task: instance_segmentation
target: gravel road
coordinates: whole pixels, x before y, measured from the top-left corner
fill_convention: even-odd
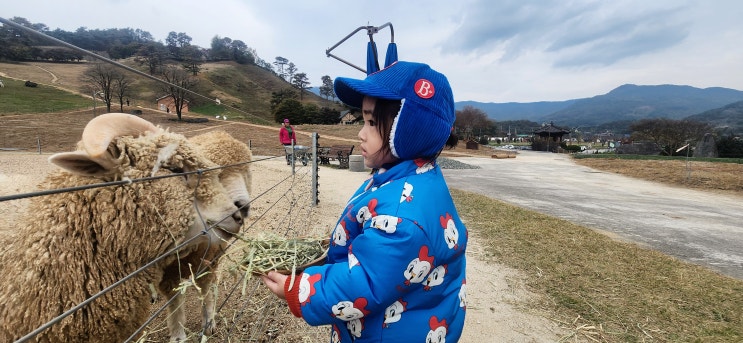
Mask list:
[[[478,193],[519,206],[604,231],[620,239],[640,244],[692,263],[705,266],[734,278],[743,279],[743,198],[734,196],[667,186],[599,171],[574,164],[567,155],[528,151],[523,151],[514,159],[455,158],[461,162],[480,167],[480,169],[444,170],[448,186]]]

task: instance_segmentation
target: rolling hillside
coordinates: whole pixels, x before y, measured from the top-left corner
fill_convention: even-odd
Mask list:
[[[617,121],[636,120],[646,118],[661,118],[680,119],[738,101],[743,100],[743,92],[719,87],[702,89],[686,86],[667,85],[651,86],[623,85],[606,94],[579,100],[564,109],[545,116],[544,120],[572,126],[581,125],[597,125]]]
[[[674,119],[681,119],[725,106],[743,100],[743,91],[717,87],[702,89],[688,86],[668,85],[647,86],[627,84],[619,87],[606,94],[582,99],[576,99],[559,102],[505,103],[495,103],[461,102],[457,103],[457,110],[469,104],[487,113],[490,118],[499,121],[524,119],[539,122],[552,122],[565,126],[594,126],[621,121],[626,122],[644,118],[664,117]],[[720,116],[727,116],[730,111],[721,111]],[[706,116],[699,116],[694,119],[705,121]],[[743,124],[738,127],[743,129]],[[727,121],[736,122],[732,119]]]
[[[707,122],[713,125],[713,126],[722,130],[728,130],[739,133],[743,132],[743,101],[739,101],[725,106],[687,117],[686,119]]]
[[[292,87],[289,83],[270,72],[254,65],[242,65],[232,62],[204,63],[202,71],[198,74],[199,82],[193,91],[210,99],[220,99],[223,108],[214,108],[215,103],[201,97],[195,97],[191,103],[192,113],[202,111],[208,113],[218,112],[233,118],[241,118],[253,123],[274,124],[273,116],[270,112],[270,101],[273,92]],[[88,67],[88,63],[57,63],[23,62],[21,63],[0,63],[0,77],[22,80],[32,80],[40,84],[51,86],[77,94],[90,100],[89,88],[82,80],[82,75]],[[133,79],[130,99],[132,103],[145,108],[155,109],[155,99],[162,95],[162,84],[146,78],[129,71],[123,70],[126,76]],[[330,107],[340,110],[340,105],[324,99],[308,91],[304,91],[302,104],[315,104],[319,107]],[[143,68],[131,60],[124,60],[119,63],[144,72]],[[85,101],[86,106],[93,105]],[[118,108],[117,103],[111,108]],[[103,106],[100,102],[96,106]]]

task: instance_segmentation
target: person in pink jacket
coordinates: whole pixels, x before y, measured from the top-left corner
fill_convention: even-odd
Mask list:
[[[291,146],[292,144],[296,144],[296,133],[294,129],[290,124],[289,119],[284,119],[281,127],[279,133],[279,137],[280,143],[284,146]],[[287,164],[290,164],[289,155],[290,154],[286,154]]]
[[[360,149],[366,166],[373,170],[371,177],[361,185],[345,206],[331,235],[327,260],[324,265],[310,267],[293,277],[270,271],[262,280],[275,295],[286,300],[291,313],[312,325],[331,325],[331,343],[371,343],[456,342],[462,334],[466,311],[466,264],[467,230],[460,218],[440,168],[436,161],[442,149],[456,145],[457,138],[452,132],[455,116],[453,95],[446,77],[424,64],[398,61],[364,79],[336,78],[334,86],[338,98],[348,105],[362,109],[364,124],[359,133]]]

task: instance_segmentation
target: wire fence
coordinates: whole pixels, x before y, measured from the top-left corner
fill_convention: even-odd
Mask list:
[[[250,205],[250,215],[237,237],[231,240],[220,260],[216,283],[213,290],[218,296],[216,332],[210,337],[209,341],[250,342],[310,342],[327,341],[329,328],[312,328],[292,316],[284,302],[278,299],[263,286],[261,280],[240,267],[241,256],[245,251],[245,241],[251,238],[268,236],[287,238],[327,238],[343,204],[331,203],[318,206],[318,191],[317,134],[313,137],[312,152],[294,159],[290,167],[284,164],[284,156],[260,158],[250,161],[235,161],[252,164],[252,173],[261,175],[260,182],[254,182]],[[201,313],[203,297],[192,281],[205,270],[205,266],[209,261],[203,261],[181,275],[183,281],[178,288],[187,298],[183,304],[187,320],[183,325],[190,341],[204,341]],[[162,342],[168,340],[167,307],[176,297],[168,299],[159,299],[155,301],[144,324],[129,337],[125,342]],[[43,332],[155,264],[163,258],[188,245],[191,241],[185,241],[165,254],[133,271],[126,277],[109,285],[15,342],[34,341],[36,335]],[[89,185],[82,187],[31,192],[0,196],[0,207],[19,201],[35,201],[35,197],[46,196],[98,187],[126,187],[132,183],[150,181],[158,178],[139,179]],[[136,74],[177,88],[181,87],[156,78],[109,59],[4,19],[0,18],[2,23],[49,40],[55,44],[62,45]],[[181,90],[224,106],[218,100],[186,89]],[[186,173],[170,175],[181,177]]]
[[[254,184],[250,204],[251,212],[240,233],[230,242],[225,254],[220,259],[216,288],[219,302],[217,308],[217,332],[210,338],[215,340],[249,342],[286,342],[327,340],[327,330],[308,327],[290,315],[285,304],[267,291],[261,280],[243,269],[240,264],[245,251],[245,240],[266,236],[284,238],[324,238],[328,236],[334,218],[323,214],[319,209],[314,191],[317,181],[317,162],[312,160],[305,166],[297,163],[292,167],[284,164],[284,155],[239,162],[252,164],[252,173],[262,175],[260,182]],[[189,271],[183,271],[181,287],[186,296],[185,309],[188,321],[184,324],[191,339],[201,340],[201,295],[189,280],[203,272],[204,266],[200,265]],[[161,299],[152,306],[150,318],[125,342],[161,342],[168,340],[167,317],[166,307],[175,299]],[[184,241],[167,253],[148,263],[66,311],[16,342],[33,341],[35,336],[124,283],[132,277],[152,266],[165,257],[188,245],[191,241]],[[0,197],[0,205],[19,200],[102,187],[125,187],[133,183],[150,181],[163,177],[157,177],[96,184],[80,187],[19,193]],[[182,177],[188,173],[177,173],[167,177]],[[207,169],[189,173],[200,175]],[[337,208],[338,204],[327,204],[332,208]],[[218,166],[212,169],[226,168],[230,166]]]

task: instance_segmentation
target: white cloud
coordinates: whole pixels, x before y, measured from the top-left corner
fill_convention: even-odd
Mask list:
[[[359,26],[392,23],[400,59],[427,63],[447,75],[453,86],[456,99],[489,102],[521,102],[565,100],[602,94],[625,83],[646,84],[683,84],[698,87],[719,86],[743,90],[743,44],[743,26],[738,22],[743,15],[743,2],[732,0],[707,1],[701,0],[629,0],[614,2],[591,0],[566,1],[550,0],[517,0],[505,1],[473,0],[455,1],[437,0],[421,1],[371,0],[349,1],[330,0],[275,2],[232,0],[213,2],[189,0],[80,0],[64,2],[26,0],[3,4],[4,19],[16,16],[72,32],[79,27],[96,29],[132,27],[150,32],[156,40],[164,40],[170,31],[183,32],[194,38],[192,43],[207,48],[215,35],[242,40],[269,63],[279,56],[289,59],[317,85],[323,75],[364,78],[364,74],[334,59],[326,57],[325,51]],[[362,67],[366,66],[366,33],[359,32],[332,52]],[[383,30],[374,36],[381,56],[385,54],[391,31]]]

